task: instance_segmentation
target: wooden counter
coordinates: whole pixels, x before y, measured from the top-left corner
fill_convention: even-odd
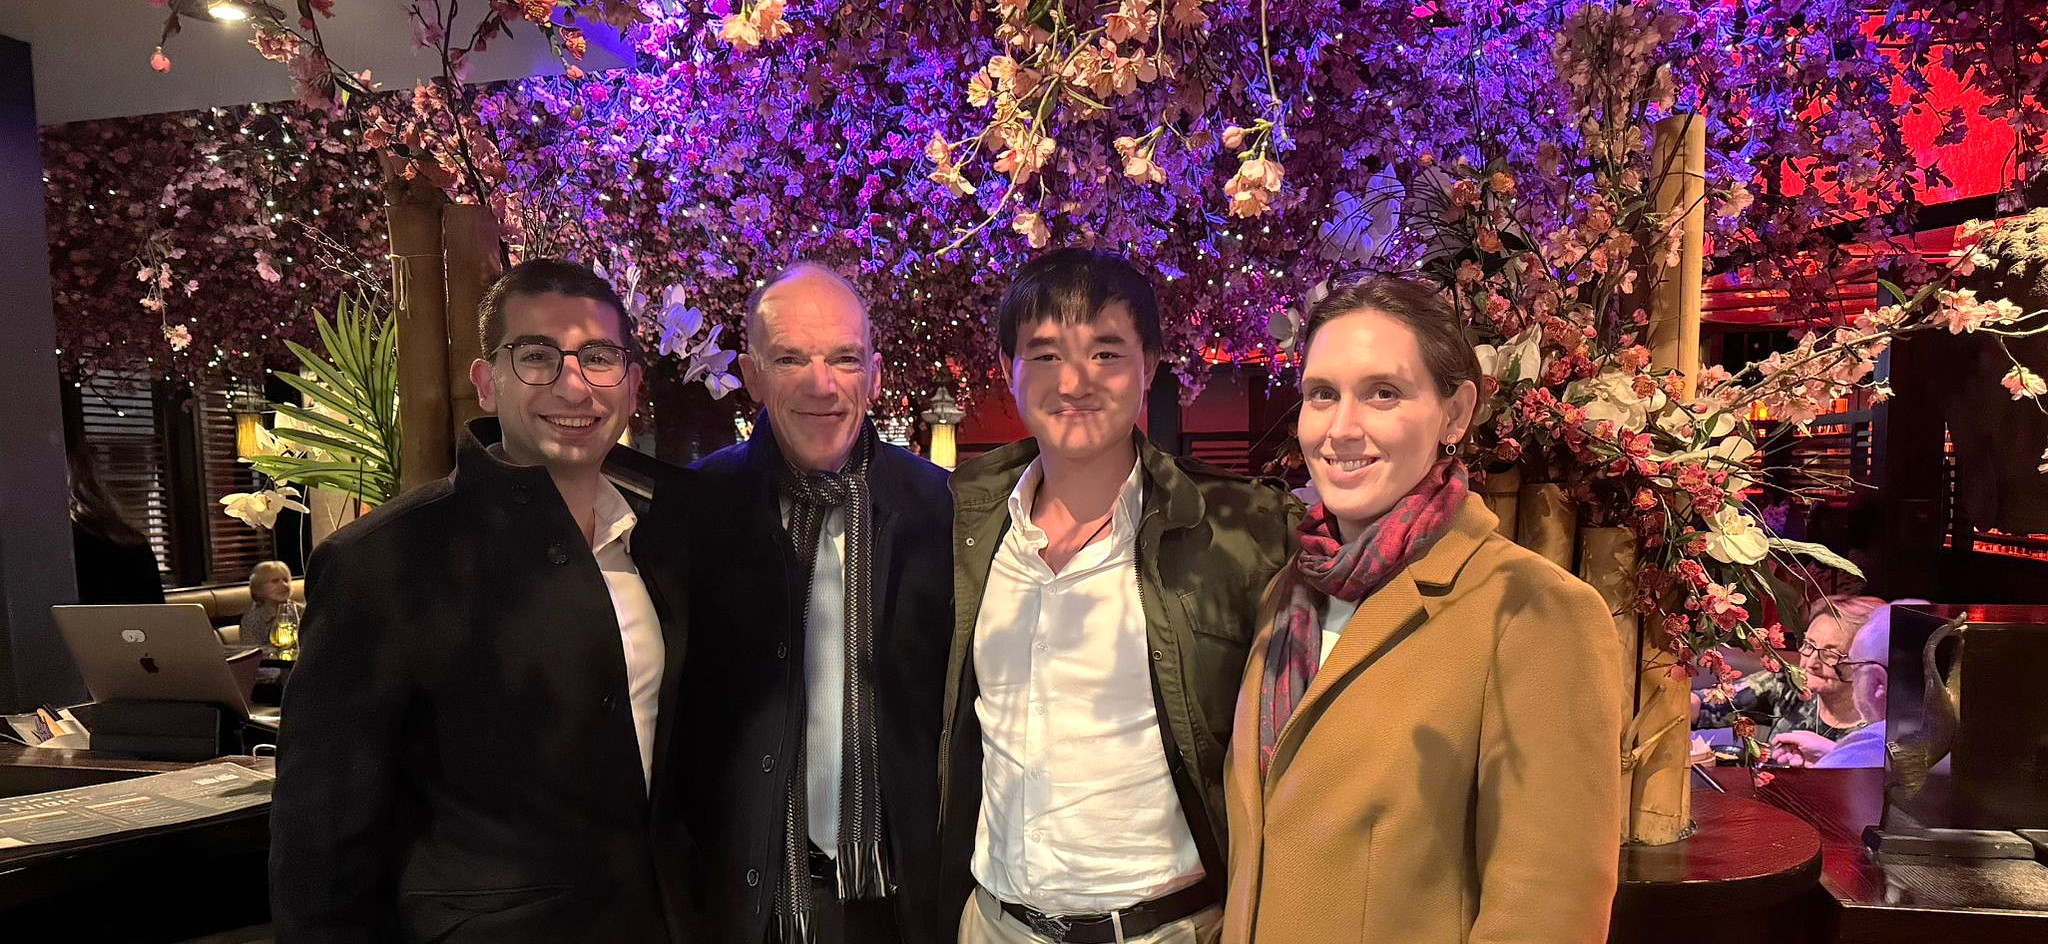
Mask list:
[[[267,803],[194,822],[55,845],[33,845],[0,850],[0,940],[119,940],[142,944],[177,941],[268,922],[266,871],[269,810]],[[32,749],[0,741],[0,796],[16,796],[115,781],[197,765],[121,758],[86,751]]]

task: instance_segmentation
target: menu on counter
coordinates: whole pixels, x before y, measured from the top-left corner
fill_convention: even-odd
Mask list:
[[[73,841],[200,820],[241,809],[269,804],[274,780],[269,774],[231,763],[216,764],[40,794],[0,798],[0,849]]]

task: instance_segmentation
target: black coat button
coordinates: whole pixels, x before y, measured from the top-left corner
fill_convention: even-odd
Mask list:
[[[557,565],[567,564],[569,556],[565,548],[559,543],[551,543],[548,549],[548,558],[551,563]]]
[[[776,651],[776,657],[779,659],[787,659],[789,651],[789,646],[787,642],[783,642],[778,644]]]
[[[601,703],[602,709],[606,712],[612,711],[615,705],[615,699],[610,695],[606,695],[601,698]]]
[[[760,878],[760,874],[758,870],[750,869],[745,873],[745,881],[748,886],[758,886]]]
[[[761,768],[763,772],[772,772],[775,761],[773,755],[765,755],[762,759],[761,764]]]

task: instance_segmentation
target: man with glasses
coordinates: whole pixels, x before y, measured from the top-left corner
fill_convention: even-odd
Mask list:
[[[705,908],[704,938],[722,944],[939,944],[969,883],[965,855],[945,860],[937,851],[939,726],[951,612],[951,507],[944,470],[880,439],[868,415],[882,372],[865,306],[850,284],[828,268],[802,263],[768,280],[749,301],[741,373],[747,392],[763,406],[750,439],[700,461],[698,487],[658,500],[651,522],[689,536],[693,649],[683,671],[675,764],[693,771],[680,783],[697,853],[693,870]]]
[[[493,285],[479,306],[482,357],[469,370],[487,416],[468,425],[453,475],[400,496],[327,540],[312,557],[309,593],[316,601],[301,629],[301,658],[287,686],[272,826],[271,905],[281,941],[641,942],[682,940],[686,838],[664,795],[662,703],[672,696],[683,648],[682,575],[601,468],[636,407],[642,373],[631,325],[613,288],[587,268],[556,260],[534,260],[513,268]],[[689,486],[679,472],[657,484],[661,492]]]

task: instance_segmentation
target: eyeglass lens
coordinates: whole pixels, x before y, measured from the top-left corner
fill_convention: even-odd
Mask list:
[[[540,342],[521,342],[509,345],[515,373],[521,381],[530,385],[550,385],[560,377],[566,354],[574,354],[585,381],[595,386],[608,387],[619,385],[626,373],[626,356],[623,348],[609,343],[590,343],[573,352],[565,352],[551,344]]]

